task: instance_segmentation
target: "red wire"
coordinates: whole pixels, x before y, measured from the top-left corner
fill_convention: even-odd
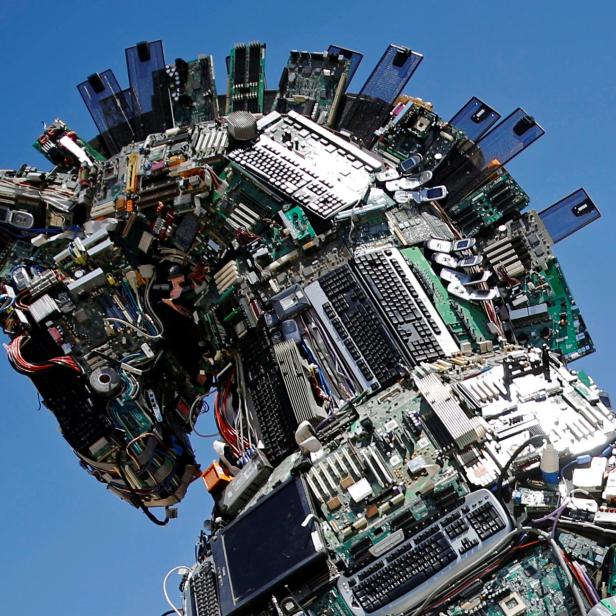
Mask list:
[[[229,445],[232,449],[235,455],[240,456],[242,452],[238,443],[238,433],[229,423],[224,415],[224,411],[235,375],[235,370],[233,370],[222,392],[218,391],[214,404],[214,413],[217,426],[219,432],[223,438]],[[249,444],[244,438],[241,446],[245,449]]]
[[[565,553],[563,551],[563,557],[569,568],[572,573],[577,581],[590,605],[594,605],[594,600],[586,587],[586,583]]]
[[[81,373],[81,369],[72,356],[65,355],[49,359],[46,363],[38,364],[31,363],[24,358],[22,354],[21,349],[25,336],[21,335],[13,339],[8,345],[4,345],[10,360],[14,364],[16,369],[23,372],[31,374],[45,371],[56,366],[63,366],[75,371]]]
[[[230,446],[236,455],[239,455],[239,450],[237,444],[236,434],[232,427],[228,423],[222,411],[225,405],[233,376],[233,373],[228,380],[222,392],[218,391],[214,404],[215,418],[218,429],[222,437]]]

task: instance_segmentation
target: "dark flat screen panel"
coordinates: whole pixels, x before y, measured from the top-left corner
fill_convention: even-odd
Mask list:
[[[587,225],[601,217],[601,213],[584,189],[579,189],[551,206],[542,211],[539,215],[550,235],[555,243],[571,235]]]

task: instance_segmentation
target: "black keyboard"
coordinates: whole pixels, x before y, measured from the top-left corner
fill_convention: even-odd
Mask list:
[[[404,259],[396,249],[388,248],[356,256],[354,261],[360,278],[381,309],[407,357],[413,365],[426,361],[430,362],[460,350]]]
[[[381,321],[372,302],[358,283],[349,266],[345,265],[327,273],[314,283],[305,289],[306,295],[335,331],[339,339],[346,348],[350,357],[362,376],[364,381],[374,389],[389,385],[400,377],[400,354]],[[319,298],[317,284],[323,294]]]
[[[73,371],[62,367],[56,367],[30,376],[42,399],[43,404],[52,411],[59,423],[63,436],[76,451],[88,457],[95,457],[90,447],[103,437],[109,437],[112,431],[112,426],[105,410],[105,403],[91,395],[85,378]],[[62,355],[62,350],[46,335],[31,337],[26,347],[26,359],[39,363],[50,357]]]
[[[186,616],[220,616],[220,610],[216,587],[216,579],[212,565],[208,560],[200,565],[191,575],[184,590],[186,607]]]
[[[490,491],[481,489],[466,496],[463,503],[426,528],[403,540],[379,558],[354,574],[339,578],[338,588],[353,613],[357,616],[368,614],[379,616],[400,614],[422,603],[431,592],[467,566],[484,559],[510,531],[512,527],[505,511]]]
[[[245,373],[245,378],[258,424],[259,435],[264,444],[266,456],[271,463],[276,464],[297,447],[295,440],[295,432],[298,424],[293,411],[271,343],[266,331],[262,329],[251,329],[241,338],[239,346]]]
[[[111,423],[105,413],[104,406],[90,396],[86,383],[79,375],[62,368],[52,368],[44,373],[32,375],[32,380],[40,394],[44,405],[51,410],[58,420],[63,436],[75,450],[88,457],[95,457],[90,449],[99,439],[111,436]]]

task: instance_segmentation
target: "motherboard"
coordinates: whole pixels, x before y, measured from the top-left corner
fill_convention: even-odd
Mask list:
[[[520,107],[505,117],[474,96],[448,121],[428,103],[403,92],[424,56],[406,47],[391,44],[358,93],[348,91],[362,54],[335,45],[319,52],[291,51],[276,92],[265,89],[265,44],[256,42],[234,45],[227,60],[227,95],[218,95],[211,55],[165,64],[161,41],[142,42],[126,50],[130,86],[123,91],[112,71],[91,74],[78,88],[100,133],[87,142],[59,118],[48,124],[33,145],[53,166],[47,172],[28,165],[0,172],[0,316],[11,366],[30,378],[85,471],[160,526],[168,523],[193,481],[206,487],[215,505],[197,544],[195,566],[181,570],[182,608],[169,604],[180,616],[418,616],[422,614],[494,616],[608,614],[616,580],[612,543],[616,532],[616,420],[607,394],[571,363],[596,349],[557,257],[556,244],[601,216],[583,188],[539,212],[504,165],[544,134],[540,124]],[[190,442],[191,435],[214,438],[214,461],[199,465]],[[199,418],[212,415],[218,434],[205,436],[198,429]]]

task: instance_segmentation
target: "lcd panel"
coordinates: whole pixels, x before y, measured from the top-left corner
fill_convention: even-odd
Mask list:
[[[476,141],[500,119],[500,114],[478,98],[473,97],[456,113],[449,123],[463,132],[471,140]]]
[[[338,128],[347,130],[366,146],[370,145],[374,139],[374,132],[387,121],[392,104],[400,94],[422,60],[423,56],[405,47],[390,44],[359,93],[345,113]]]
[[[164,69],[164,57],[162,41],[158,40],[151,42],[144,42],[132,47],[126,48],[125,52],[133,109],[136,116],[140,117],[139,123],[142,128],[141,138],[152,132],[157,132],[166,129],[164,116],[158,113],[158,117],[153,117],[153,110],[160,109],[161,105],[154,102],[154,96],[161,96],[160,89],[155,87],[155,74]]]
[[[219,540],[213,543],[213,554],[219,578],[225,580],[221,592],[221,605],[224,616],[234,614],[241,607],[263,595],[299,570],[320,558],[320,546],[315,545],[313,524],[303,524],[313,511],[301,479],[291,479],[224,529]]]
[[[483,170],[496,165],[504,165],[545,133],[544,129],[530,116],[523,109],[518,108],[486,134],[477,142],[483,158]]]
[[[135,137],[132,125],[134,117],[132,106],[132,102],[126,92],[122,91],[112,70],[109,69],[103,72],[92,75],[77,87],[92,117],[110,154],[118,153],[123,146]],[[130,135],[129,139],[124,142],[124,134]]]
[[[582,228],[601,217],[601,213],[584,189],[579,189],[551,206],[543,210],[539,215],[542,221],[553,240],[556,243],[578,231]]]
[[[433,177],[432,183],[446,185],[449,194],[448,201],[453,203],[468,194],[483,182],[495,169],[500,168],[544,134],[543,128],[522,109],[518,108],[488,132],[475,143],[471,141],[465,141],[457,145],[438,168]]]
[[[423,59],[423,55],[401,46],[390,44],[359,93],[360,96],[375,98],[390,104],[398,97],[413,74]]]
[[[153,42],[139,44],[142,45],[147,45],[147,55],[142,54],[140,58],[139,46],[128,47],[125,51],[128,75],[132,94],[135,113],[141,114],[152,110],[152,97],[154,92],[152,74],[164,68],[164,59],[162,42],[159,40]]]

